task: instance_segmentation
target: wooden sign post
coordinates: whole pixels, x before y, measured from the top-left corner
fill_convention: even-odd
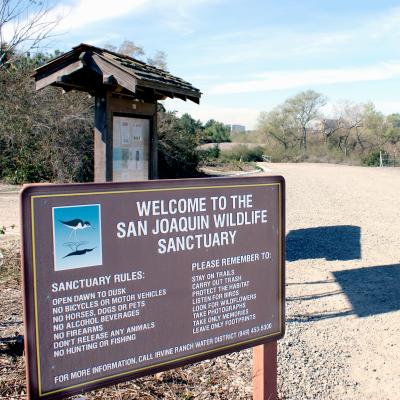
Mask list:
[[[274,341],[267,344],[257,346],[253,348],[253,400],[277,400],[277,342]]]

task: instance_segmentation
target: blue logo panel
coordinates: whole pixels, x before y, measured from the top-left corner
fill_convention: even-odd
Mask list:
[[[53,232],[54,254],[54,267],[55,271],[65,270],[102,265],[101,215],[101,208],[100,204],[93,204],[91,205],[86,205],[59,207],[53,207]]]

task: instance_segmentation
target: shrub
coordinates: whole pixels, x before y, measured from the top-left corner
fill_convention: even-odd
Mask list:
[[[58,88],[48,87],[36,93],[33,81],[30,77],[32,70],[37,66],[33,60],[28,58],[20,60],[14,70],[0,70],[0,178],[14,184],[49,181],[68,182],[78,181],[83,182],[93,180],[93,100],[83,93],[72,92],[64,96]]]
[[[205,124],[200,136],[200,141],[203,143],[216,143],[229,142],[231,141],[230,134],[230,128],[222,123],[211,119]]]
[[[364,165],[371,166],[379,166],[380,164],[380,154],[381,152],[379,150],[375,150],[371,152],[366,156],[362,158],[362,162]],[[382,151],[382,156],[385,157],[386,157],[386,153]]]
[[[238,145],[228,152],[224,153],[222,158],[229,160],[235,160],[245,162],[254,162],[263,161],[264,148],[260,146],[257,146],[253,148],[249,148],[248,146],[244,145]]]
[[[165,112],[161,110],[158,115],[159,119],[158,124],[158,166],[160,178],[186,178],[198,175],[197,169],[200,159],[199,153],[196,149],[198,145],[198,141],[197,136],[187,132],[179,121],[174,112]]]

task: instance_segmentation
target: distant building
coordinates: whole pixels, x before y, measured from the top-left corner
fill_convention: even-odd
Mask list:
[[[233,125],[230,125],[231,132],[234,133],[238,132],[242,133],[246,132],[246,130],[245,126],[236,124],[231,124]]]

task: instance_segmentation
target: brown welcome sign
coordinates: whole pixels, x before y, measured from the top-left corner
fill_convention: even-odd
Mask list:
[[[70,185],[33,185],[25,187],[22,193],[23,255],[27,368],[30,399],[58,398],[134,378],[279,339],[284,333],[284,181],[282,177],[258,177]]]

